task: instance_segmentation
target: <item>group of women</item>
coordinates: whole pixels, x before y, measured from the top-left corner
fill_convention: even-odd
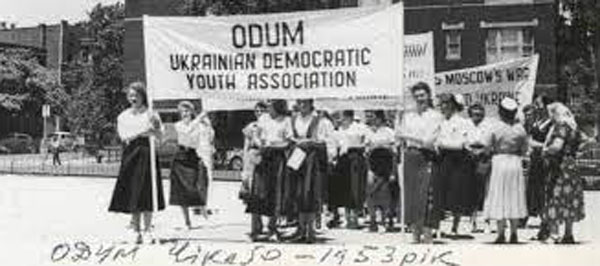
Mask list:
[[[255,108],[257,121],[251,123],[243,130],[245,137],[245,165],[243,173],[243,183],[240,195],[247,205],[247,212],[252,215],[251,238],[256,241],[265,240],[274,237],[281,241],[306,242],[311,243],[315,241],[315,229],[321,226],[321,215],[326,205],[333,214],[333,219],[327,223],[331,228],[341,225],[339,208],[345,208],[346,223],[348,228],[359,228],[358,217],[366,206],[371,220],[370,230],[377,231],[377,210],[391,225],[393,197],[393,183],[395,164],[395,143],[393,130],[387,126],[384,111],[373,112],[369,120],[369,126],[358,121],[351,110],[343,111],[340,121],[334,121],[325,113],[316,111],[311,100],[297,100],[297,111],[292,115],[285,100],[273,100],[268,103],[259,102]],[[297,228],[292,234],[284,235],[280,229],[285,225],[292,225]],[[262,218],[268,218],[268,227],[264,232]]]
[[[142,83],[136,82],[128,86],[126,93],[130,107],[124,111],[118,116],[117,125],[118,134],[125,145],[118,177],[108,211],[132,214],[130,226],[136,233],[136,242],[141,243],[146,239],[153,240],[152,229],[152,212],[165,209],[165,203],[159,166],[157,159],[154,163],[155,169],[155,184],[152,184],[151,172],[150,145],[153,138],[160,139],[163,133],[163,126],[159,116],[149,110],[145,87]],[[214,131],[206,114],[197,111],[194,105],[188,101],[182,101],[178,107],[182,119],[175,124],[177,136],[178,150],[173,159],[170,175],[170,191],[169,204],[182,207],[185,224],[189,230],[193,227],[190,217],[190,208],[194,207],[197,213],[207,218],[210,211],[206,207],[209,195],[208,190],[211,179]],[[152,190],[157,192],[154,200]]]
[[[239,196],[247,206],[246,210],[251,216],[250,238],[254,241],[278,240],[314,244],[323,213],[327,210],[333,217],[325,224],[332,229],[343,224],[350,229],[360,229],[359,216],[367,216],[368,231],[377,232],[381,223],[388,232],[392,230],[395,217],[402,216],[405,224],[409,225],[415,243],[432,243],[441,222],[449,214],[452,218],[451,234],[458,234],[460,217],[475,217],[479,211],[487,220],[497,220],[497,243],[518,243],[517,228],[527,216],[540,216],[543,222],[537,239],[545,241],[551,236],[556,243],[574,243],[572,224],[584,218],[582,181],[575,171],[574,159],[580,143],[579,130],[570,110],[561,103],[541,104],[525,108],[525,123],[521,123],[516,115],[519,106],[514,99],[504,98],[498,108],[498,122],[485,118],[485,109],[476,103],[468,108],[469,119],[462,116],[464,104],[459,95],[439,94],[439,107],[434,109],[431,91],[427,83],[417,83],[411,90],[416,106],[415,110],[400,113],[393,130],[384,111],[369,111],[365,124],[356,118],[352,110],[344,110],[339,119],[334,120],[325,112],[318,112],[310,99],[298,100],[292,112],[284,99],[257,103],[255,109],[256,120],[244,128],[244,165]],[[159,117],[149,111],[143,83],[132,83],[126,93],[131,106],[118,116],[118,132],[125,145],[121,166],[109,210],[132,214],[131,225],[137,234],[138,241],[143,241],[143,234],[151,232],[152,211],[165,209],[159,170],[155,184],[151,183],[150,141],[152,136],[161,137],[162,127]],[[196,111],[192,103],[184,101],[179,104],[181,119],[175,126],[179,148],[172,165],[169,204],[182,207],[186,226],[192,227],[188,208],[195,207],[206,216],[207,195],[211,180],[213,130],[206,115]],[[400,198],[398,176],[398,162],[402,162],[404,195]],[[531,154],[529,178],[523,174],[522,157]],[[158,208],[153,208],[152,187],[157,189]],[[565,236],[558,238],[558,226],[565,223]],[[504,230],[510,220],[510,236],[507,242]],[[285,227],[294,227],[293,233],[285,234]]]

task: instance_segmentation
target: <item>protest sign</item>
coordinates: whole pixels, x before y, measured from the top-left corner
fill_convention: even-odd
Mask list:
[[[386,97],[398,95],[398,88],[402,82],[402,76],[393,74],[399,72],[402,66],[403,8],[401,3],[385,7],[361,8],[306,12],[218,17],[143,17],[147,84],[152,100],[213,98],[242,100],[278,98],[282,99],[348,97]]]
[[[497,116],[497,108],[501,99],[505,97],[511,97],[517,100],[521,107],[532,102],[536,80],[538,62],[539,58],[537,54],[533,56],[525,58],[520,58],[482,66],[438,73],[435,76],[435,84],[437,93],[443,93],[462,94],[465,100],[465,104],[469,106],[475,103],[481,103],[486,109],[486,113],[491,116]]]

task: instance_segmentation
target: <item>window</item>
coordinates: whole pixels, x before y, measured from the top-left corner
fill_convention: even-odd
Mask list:
[[[449,31],[445,31],[446,39],[446,60],[460,60],[461,58],[461,34],[460,30],[447,30]]]
[[[489,28],[487,32],[486,45],[486,59],[487,63],[493,63],[521,57],[526,57],[531,56],[534,52],[534,40],[532,28],[510,27],[511,28]]]

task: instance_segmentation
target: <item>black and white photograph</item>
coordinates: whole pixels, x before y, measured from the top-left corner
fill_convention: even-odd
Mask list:
[[[482,265],[598,265],[600,253],[600,0],[0,0],[0,261],[6,265],[428,265],[435,266]]]

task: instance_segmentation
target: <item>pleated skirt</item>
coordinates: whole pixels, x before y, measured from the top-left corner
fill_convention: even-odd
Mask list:
[[[492,157],[492,168],[487,195],[484,204],[483,216],[490,219],[517,219],[527,217],[526,190],[526,181],[523,173],[521,156],[506,154],[499,154]]]

